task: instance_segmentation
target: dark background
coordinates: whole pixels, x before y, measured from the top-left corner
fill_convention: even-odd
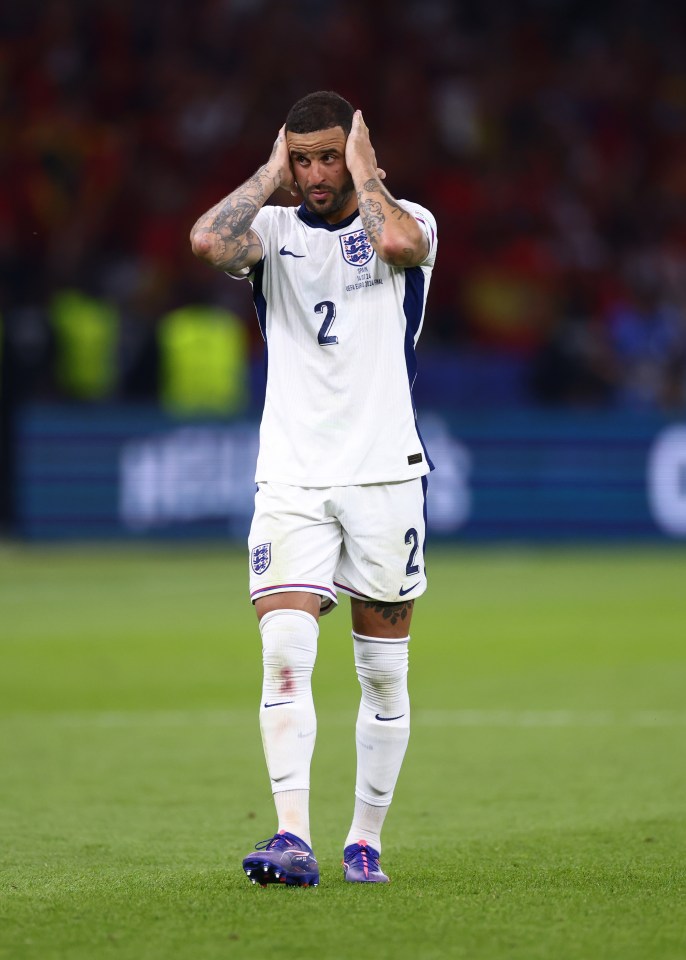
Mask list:
[[[194,220],[264,162],[291,102],[313,89],[335,89],[362,109],[392,194],[428,205],[439,222],[439,251],[420,348],[419,403],[464,410],[493,407],[649,411],[680,417],[686,409],[686,13],[678,4],[635,2],[384,0],[378,3],[251,0],[145,3],[128,0],[51,0],[8,5],[0,15],[1,177],[0,222],[3,424],[0,461],[7,476],[12,448],[12,410],[36,402],[83,403],[60,378],[54,298],[75,289],[111,306],[116,317],[114,376],[99,402],[159,402],[159,328],[170,311],[189,304],[214,304],[235,312],[249,331],[251,368],[260,366],[262,347],[247,284],[234,283],[194,260],[187,237]],[[252,377],[248,410],[259,404],[259,383]],[[12,511],[7,477],[2,492],[4,515]]]

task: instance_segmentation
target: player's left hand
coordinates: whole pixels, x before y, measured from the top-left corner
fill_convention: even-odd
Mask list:
[[[364,121],[361,110],[356,110],[353,117],[351,130],[346,142],[345,156],[346,166],[354,177],[356,171],[365,174],[375,175],[382,181],[386,176],[385,170],[377,166],[375,152],[370,139],[369,130]]]

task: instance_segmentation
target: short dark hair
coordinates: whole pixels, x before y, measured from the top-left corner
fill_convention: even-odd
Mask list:
[[[318,91],[307,95],[298,101],[291,107],[286,120],[286,130],[295,133],[309,133],[341,126],[346,136],[350,133],[354,113],[354,109],[350,103],[338,94],[332,91]]]

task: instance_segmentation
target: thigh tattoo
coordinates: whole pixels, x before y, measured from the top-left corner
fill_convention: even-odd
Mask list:
[[[381,615],[384,620],[388,620],[393,625],[408,618],[412,611],[414,602],[413,600],[397,602],[384,602],[371,600],[362,602],[365,609],[373,610],[376,613]]]

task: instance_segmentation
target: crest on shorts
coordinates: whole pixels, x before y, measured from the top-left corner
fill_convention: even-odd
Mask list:
[[[343,256],[346,262],[354,266],[361,266],[367,263],[372,257],[374,253],[374,249],[370,242],[364,229],[360,229],[343,235],[340,238]]]
[[[270,565],[271,561],[271,542],[267,542],[254,547],[251,552],[251,566],[256,575],[260,575],[266,571]]]

